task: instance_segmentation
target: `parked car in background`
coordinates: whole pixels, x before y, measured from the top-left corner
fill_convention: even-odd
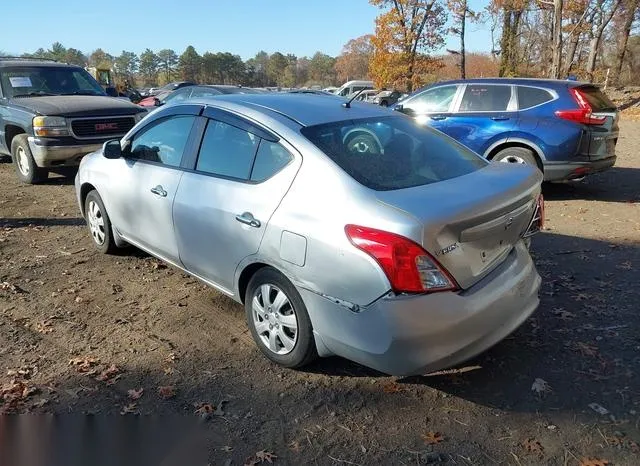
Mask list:
[[[114,140],[83,160],[75,182],[78,201],[96,248],[105,254],[130,243],[184,270],[244,304],[249,329],[260,350],[271,360],[286,367],[301,367],[319,356],[339,355],[384,372],[401,375],[420,374],[462,362],[493,345],[515,330],[538,307],[539,278],[523,239],[539,230],[541,219],[540,172],[522,165],[492,164],[437,131],[422,128],[402,116],[373,105],[356,102],[345,108],[341,99],[284,93],[256,95],[220,95],[164,107],[149,115],[120,140]]]
[[[226,94],[250,94],[269,93],[270,91],[259,89],[230,85],[195,85],[181,88],[175,91],[163,93],[156,96],[152,96],[140,102],[139,105],[150,106],[161,106],[167,103],[180,101],[198,97],[205,97]]]
[[[373,103],[373,100],[375,97],[379,92],[379,91],[371,89],[367,89],[369,90],[358,91],[360,92],[355,99],[356,100],[364,102]],[[354,95],[358,93],[357,92],[348,96],[346,97],[349,98],[354,97]]]
[[[125,99],[109,97],[99,83],[83,68],[53,61],[19,58],[0,58],[0,155],[10,155],[18,177],[23,183],[37,183],[46,179],[50,171],[60,170],[70,167],[76,167],[83,156],[98,149],[106,139],[122,136],[146,115],[146,111]]]
[[[179,81],[175,82],[171,82],[164,85],[158,88],[150,88],[148,91],[148,96],[154,96],[166,92],[171,92],[184,87],[196,85],[196,83],[188,81]]]
[[[548,182],[580,179],[587,175],[605,170],[613,166],[616,160],[615,151],[619,133],[618,122],[619,116],[616,107],[596,85],[568,80],[520,79],[504,79],[497,78],[443,82],[421,89],[396,105],[395,109],[412,116],[420,122],[442,131],[489,160],[525,164],[539,168]]]
[[[338,90],[338,87],[333,86],[330,86],[323,89],[322,90],[329,93],[336,93],[334,92]]]
[[[399,91],[395,90],[382,90],[373,97],[372,102],[384,107],[388,107],[396,103],[401,98],[403,94]]]
[[[370,89],[374,89],[374,84],[372,81],[355,80],[349,81],[344,84],[334,92],[336,95],[343,96],[347,96],[352,95],[356,92],[363,90]]]

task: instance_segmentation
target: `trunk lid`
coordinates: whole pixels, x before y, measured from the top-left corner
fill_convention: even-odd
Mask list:
[[[603,124],[587,126],[587,146],[589,160],[597,160],[607,158],[614,156],[619,133],[619,113],[616,106],[602,91],[599,87],[592,85],[582,85],[577,88],[591,107],[593,117],[600,118],[606,118]]]
[[[480,280],[503,261],[528,228],[536,208],[542,177],[539,171],[527,166],[499,163],[491,163],[484,168],[463,176],[432,184],[393,191],[380,191],[375,194],[381,202],[411,214],[423,227],[421,238],[414,238],[445,267],[463,289],[468,288]]]

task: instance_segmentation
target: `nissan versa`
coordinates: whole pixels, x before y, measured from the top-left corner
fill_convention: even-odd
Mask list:
[[[539,230],[542,221],[541,172],[526,166],[488,162],[450,138],[387,109],[328,96],[297,94],[219,96],[164,106],[133,127],[123,139],[106,142],[102,150],[83,158],[76,180],[77,197],[97,250],[108,254],[129,243],[193,275],[244,304],[248,326],[258,347],[269,359],[287,367],[299,367],[319,356],[338,355],[392,375],[420,374],[464,361],[497,343],[517,328],[537,308],[540,280],[523,239]]]

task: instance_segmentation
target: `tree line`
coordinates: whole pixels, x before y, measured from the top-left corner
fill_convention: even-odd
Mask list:
[[[190,45],[180,55],[170,48],[156,51],[148,49],[138,55],[127,50],[114,57],[100,48],[86,55],[79,50],[54,43],[49,50],[39,49],[30,55],[55,59],[84,66],[99,66],[112,68],[118,80],[126,80],[139,86],[153,86],[177,79],[211,83],[264,87],[271,86],[289,87],[337,85],[351,79],[372,78],[378,88],[394,88],[410,91],[421,85],[444,79],[472,77],[507,76],[565,78],[572,75],[579,79],[620,84],[640,84],[640,33],[640,0],[488,0],[484,9],[473,12],[467,0],[368,0],[381,10],[375,21],[375,33],[350,40],[336,58],[318,51],[311,57],[298,57],[293,54],[260,52],[246,61],[229,52],[199,52]],[[484,53],[467,53],[466,42],[469,27],[486,29],[491,35],[491,50]],[[441,53],[447,37],[453,37],[458,45]]]

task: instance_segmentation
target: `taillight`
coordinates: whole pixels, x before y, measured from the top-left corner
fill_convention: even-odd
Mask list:
[[[593,116],[593,110],[583,93],[579,88],[571,88],[569,91],[580,108],[579,109],[563,110],[559,110],[555,112],[555,115],[560,118],[579,123],[589,125],[603,125],[606,121],[606,117],[599,117]]]
[[[402,236],[392,233],[355,225],[347,225],[345,229],[346,235],[353,244],[376,260],[383,270],[389,280],[394,291],[410,293],[421,293],[456,290],[458,286],[455,281],[443,267],[427,252],[418,244]]]

